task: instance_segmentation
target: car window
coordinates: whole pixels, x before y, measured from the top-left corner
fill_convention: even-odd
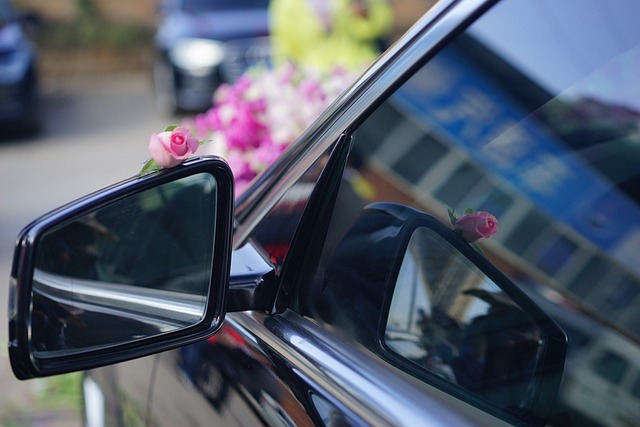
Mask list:
[[[402,323],[415,341],[398,352],[408,359],[427,358],[425,371],[436,371],[455,385],[465,381],[445,354],[460,354],[467,342],[454,343],[439,335],[438,351],[415,338],[426,335],[420,328],[420,317],[449,323],[441,328],[462,328],[464,321],[449,304],[443,316],[424,295],[413,295],[413,305],[394,311],[390,296],[375,288],[384,284],[369,271],[401,255],[346,244],[350,228],[364,207],[374,202],[394,202],[413,207],[449,223],[448,207],[461,214],[467,209],[490,212],[499,219],[499,233],[480,243],[486,256],[564,329],[569,347],[562,388],[556,402],[558,411],[568,411],[577,426],[582,419],[611,426],[617,413],[625,412],[633,424],[640,424],[640,401],[626,390],[629,411],[610,397],[610,388],[600,387],[587,372],[594,366],[585,360],[590,349],[605,343],[640,361],[640,251],[640,83],[640,28],[634,18],[640,15],[640,3],[629,0],[598,2],[501,1],[415,73],[354,132],[354,144],[344,174],[322,254],[313,279],[298,291],[295,309],[349,341],[363,345],[363,335],[372,335],[366,347],[375,349],[379,331]],[[628,384],[633,381],[612,350],[597,366],[597,374]],[[336,256],[350,255],[339,275],[334,274]],[[368,286],[353,286],[364,276]],[[332,282],[339,291],[329,292]]]
[[[331,152],[327,151],[316,160],[274,205],[252,231],[249,238],[252,242],[256,243],[276,269],[276,274],[279,275],[291,247],[297,227],[301,220],[317,181]]]

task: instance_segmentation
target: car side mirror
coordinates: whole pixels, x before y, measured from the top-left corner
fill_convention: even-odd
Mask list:
[[[407,206],[391,203],[374,203],[364,209],[338,245],[329,264],[324,294],[341,293],[334,301],[351,308],[333,306],[331,322],[342,322],[347,330],[356,331],[356,339],[390,363],[414,377],[503,420],[518,425],[543,425],[552,413],[561,380],[566,352],[566,337],[563,331],[504,274],[449,227],[434,217]]]
[[[192,342],[212,334],[221,326],[225,312],[225,302],[229,279],[233,206],[233,177],[228,165],[218,158],[197,158],[171,169],[131,179],[74,202],[35,221],[22,231],[17,240],[11,279],[9,318],[10,335],[9,353],[14,374],[21,379],[51,375],[92,368],[143,356]]]

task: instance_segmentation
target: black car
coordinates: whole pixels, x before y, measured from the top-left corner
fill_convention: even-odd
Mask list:
[[[37,130],[40,122],[38,76],[36,48],[26,35],[23,27],[29,18],[27,15],[19,15],[6,0],[0,0],[0,124],[7,130],[15,132],[28,132]]]
[[[268,19],[268,0],[165,0],[160,3],[157,16],[157,30],[154,38],[155,54],[153,65],[153,83],[158,106],[161,111],[172,113],[183,111],[195,112],[205,110],[211,105],[213,92],[221,83],[233,81],[250,66],[268,62],[270,54]]]
[[[133,178],[72,203],[33,222],[18,237],[10,285],[9,354],[15,375],[24,379],[82,370],[86,425],[175,425],[576,426],[631,426],[640,425],[640,264],[637,251],[640,232],[640,96],[637,78],[640,67],[640,3],[632,0],[615,0],[586,7],[584,1],[502,0],[451,0],[437,3],[240,195],[235,195],[231,170],[220,157],[195,157],[177,166]],[[499,232],[483,240],[467,238],[460,215],[479,215],[477,211],[494,214]]]

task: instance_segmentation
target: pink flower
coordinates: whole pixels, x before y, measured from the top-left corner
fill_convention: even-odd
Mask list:
[[[498,222],[495,216],[487,212],[474,212],[458,218],[454,225],[455,229],[459,231],[463,239],[470,243],[476,242],[484,238],[488,238],[497,232]]]
[[[288,63],[276,68],[257,68],[249,70],[232,84],[224,84],[214,94],[212,108],[187,122],[183,122],[183,126],[192,128],[194,133],[200,139],[209,140],[219,145],[212,152],[226,157],[235,176],[237,196],[260,173],[275,161],[281,154],[322,111],[336,98],[355,76],[346,70],[337,70],[332,74],[322,74],[310,69],[299,69],[292,64]]]
[[[274,163],[282,153],[287,147],[287,145],[283,144],[264,143],[253,152],[254,157],[259,164],[263,165],[263,168],[259,168],[258,171],[260,171],[265,168]]]
[[[164,131],[157,134],[152,134],[149,143],[149,149],[151,156],[160,167],[169,168],[176,166],[193,154],[197,149],[199,145],[198,140],[192,136],[188,130],[184,128],[176,128],[170,131]]]
[[[303,80],[300,84],[300,88],[302,95],[303,101],[312,101],[317,100],[324,101],[325,97],[322,86],[321,87],[321,82],[315,79],[308,78]]]
[[[268,129],[266,125],[257,120],[255,115],[250,105],[237,105],[234,116],[227,127],[219,130],[224,130],[227,140],[229,149],[236,149],[244,151],[250,150],[259,147],[263,139],[268,133]]]

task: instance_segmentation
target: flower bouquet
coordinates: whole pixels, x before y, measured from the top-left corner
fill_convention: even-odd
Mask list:
[[[232,84],[222,85],[214,95],[212,108],[183,123],[182,127],[190,129],[197,139],[207,141],[199,147],[197,154],[214,154],[225,158],[229,163],[234,174],[236,183],[236,194],[240,194],[254,177],[272,163],[354,79],[355,75],[345,69],[337,68],[328,73],[297,67],[290,63],[286,63],[276,68],[258,67],[250,70]]]

